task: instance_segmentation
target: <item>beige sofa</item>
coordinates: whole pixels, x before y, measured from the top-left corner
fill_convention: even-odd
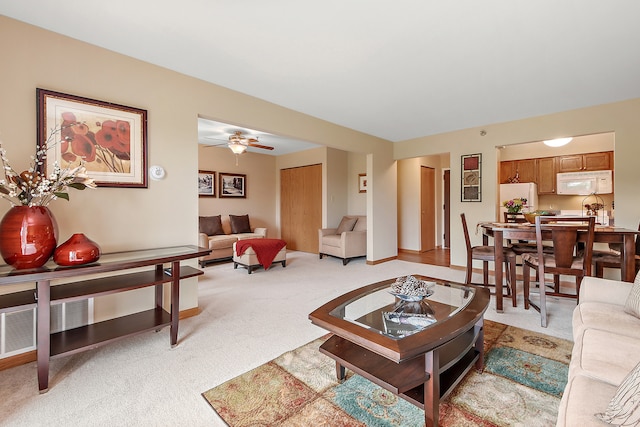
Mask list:
[[[560,405],[557,426],[603,426],[607,425],[593,414],[604,412],[620,384],[640,361],[640,319],[624,311],[624,307],[631,290],[633,283],[590,277],[586,277],[581,283],[579,305],[574,309],[572,326],[574,341],[568,379]]]
[[[228,259],[232,259],[233,255],[233,244],[238,240],[254,238],[265,238],[267,234],[267,228],[263,228],[259,227],[251,229],[251,232],[233,233],[229,219],[221,219],[221,225],[222,231],[218,230],[219,234],[212,234],[210,235],[203,231],[202,218],[213,218],[211,217],[200,217],[201,219],[198,246],[211,249],[211,254],[200,258],[199,262],[202,267],[206,266],[206,262],[218,261]]]
[[[319,257],[321,260],[325,254],[343,259],[343,265],[346,265],[353,258],[366,256],[367,250],[366,237],[367,239],[367,221],[366,216],[354,215],[346,215],[337,228],[327,228],[319,229]],[[339,232],[344,222],[352,219],[356,220],[347,231]]]

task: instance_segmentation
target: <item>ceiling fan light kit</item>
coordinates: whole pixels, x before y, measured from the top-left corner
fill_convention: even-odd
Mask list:
[[[234,154],[238,155],[243,153],[247,150],[247,146],[242,144],[243,143],[235,142],[229,142],[228,146]]]

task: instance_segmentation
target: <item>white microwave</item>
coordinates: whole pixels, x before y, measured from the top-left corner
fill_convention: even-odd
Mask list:
[[[595,193],[598,194],[609,194],[613,192],[612,173],[611,169],[602,171],[579,172],[561,173],[557,173],[557,194],[562,195],[587,195]]]

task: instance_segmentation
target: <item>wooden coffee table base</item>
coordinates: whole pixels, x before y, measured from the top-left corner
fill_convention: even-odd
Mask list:
[[[483,322],[481,318],[477,323],[448,342],[414,358],[397,363],[336,335],[334,335],[321,345],[320,351],[336,361],[336,372],[339,380],[345,380],[345,367],[424,410],[425,414],[425,425],[429,427],[438,425],[440,400],[446,397],[461,380],[474,364],[478,371],[482,371],[484,364],[484,344]]]

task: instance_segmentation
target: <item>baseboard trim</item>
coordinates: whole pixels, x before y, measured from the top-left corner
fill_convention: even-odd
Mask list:
[[[34,350],[12,356],[6,358],[0,359],[0,371],[23,365],[37,360],[37,350]],[[199,307],[195,307],[190,309],[180,311],[179,316],[180,320],[199,315],[201,311]]]
[[[382,259],[371,261],[367,260],[366,263],[368,265],[375,265],[390,261],[397,259],[397,256],[392,256],[394,257],[390,257]]]
[[[402,249],[400,249],[399,247],[398,251],[399,253],[416,254],[418,255],[424,253],[418,250]]]
[[[37,360],[37,350],[33,350],[24,353],[2,359],[0,359],[0,371],[15,367],[32,362]]]
[[[179,314],[179,318],[180,320],[199,315],[201,311],[199,307],[195,307],[190,309],[180,311]]]

